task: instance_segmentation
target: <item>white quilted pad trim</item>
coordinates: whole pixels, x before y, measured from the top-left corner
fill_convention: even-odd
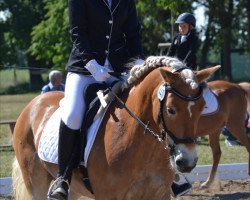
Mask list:
[[[202,112],[201,114],[203,115],[207,115],[212,114],[217,112],[218,110],[219,104],[218,106],[218,101],[215,95],[209,88],[205,88],[203,92],[203,97],[206,103],[205,107]]]
[[[47,162],[58,164],[58,143],[59,127],[61,119],[62,112],[62,108],[60,106],[52,115],[50,119],[48,121],[44,129],[39,142],[38,149],[38,154],[40,158],[41,159]],[[90,127],[87,132],[87,142],[84,154],[84,163],[80,163],[82,164],[86,167],[87,167],[87,163],[90,152],[97,134],[98,129],[107,110],[108,106],[107,106],[103,112],[96,118]]]

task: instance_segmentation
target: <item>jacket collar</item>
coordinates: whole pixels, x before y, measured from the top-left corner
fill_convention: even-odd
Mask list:
[[[117,7],[120,2],[120,0],[112,0],[111,11],[113,12]],[[102,0],[108,8],[109,8],[108,0]]]

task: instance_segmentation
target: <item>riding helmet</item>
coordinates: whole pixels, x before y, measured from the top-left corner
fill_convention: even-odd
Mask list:
[[[183,14],[179,15],[175,23],[179,23],[178,24],[182,23],[186,23],[191,24],[194,28],[196,25],[196,20],[193,14],[187,13],[181,13]]]

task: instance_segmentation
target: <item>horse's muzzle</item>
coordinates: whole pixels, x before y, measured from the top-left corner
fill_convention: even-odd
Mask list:
[[[196,157],[191,163],[190,160],[189,160],[185,158],[180,158],[182,157],[175,159],[175,163],[176,167],[177,170],[182,173],[190,173],[195,167],[197,163],[198,159],[198,157]]]

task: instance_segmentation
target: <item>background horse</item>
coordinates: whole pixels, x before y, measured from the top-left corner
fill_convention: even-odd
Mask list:
[[[247,111],[250,117],[250,83],[248,82],[242,82],[238,84],[240,85],[240,87],[245,90],[245,91],[247,95],[246,94],[247,98]]]
[[[213,81],[208,83],[210,89],[212,89],[216,95],[219,105],[218,112],[201,117],[200,119],[196,136],[202,136],[209,135],[209,144],[212,150],[213,158],[212,168],[207,179],[207,180],[200,186],[204,188],[210,186],[214,179],[220,159],[221,155],[221,150],[219,140],[221,131],[224,126],[231,132],[233,136],[237,138],[246,148],[249,154],[249,163],[250,161],[250,139],[245,132],[245,117],[247,106],[247,98],[250,102],[250,88],[249,84],[244,83],[245,89],[243,91],[242,87],[237,84],[224,81]],[[246,93],[248,84],[248,93]],[[248,171],[250,172],[250,168]]]
[[[197,160],[194,140],[199,118],[205,105],[199,84],[208,78],[218,67],[210,68],[198,71],[196,75],[189,69],[182,69],[186,66],[175,58],[161,57],[149,57],[144,66],[132,68],[128,83],[133,87],[129,90],[122,93],[121,98],[128,108],[144,123],[144,127],[134,118],[115,100],[109,108],[102,123],[88,159],[88,174],[94,192],[94,196],[87,190],[82,182],[82,176],[80,168],[74,170],[70,189],[74,192],[76,198],[80,195],[103,200],[118,199],[158,199],[170,199],[170,189],[176,170],[183,172],[189,172],[195,167]],[[19,164],[25,186],[28,191],[29,198],[36,200],[46,199],[46,194],[52,179],[56,179],[58,166],[41,160],[38,156],[37,151],[39,140],[46,123],[52,114],[59,106],[59,101],[64,97],[62,92],[50,92],[39,96],[32,100],[24,109],[17,120],[13,136],[13,145],[18,163],[14,162],[13,179],[18,187],[20,183],[20,174],[17,170]],[[15,199],[28,199],[28,197],[16,196]],[[16,194],[24,194],[16,187]],[[161,136],[162,129],[166,136]],[[170,70],[177,71],[174,73]]]

